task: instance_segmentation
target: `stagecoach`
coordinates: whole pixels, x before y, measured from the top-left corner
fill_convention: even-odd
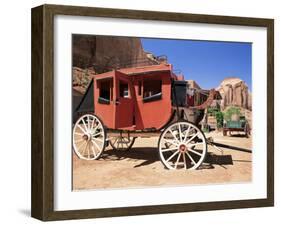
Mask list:
[[[74,122],[73,127],[73,147],[74,151],[80,159],[89,160],[96,160],[101,156],[107,145],[111,145],[113,149],[127,151],[132,147],[137,137],[146,137],[159,136],[158,147],[159,156],[161,161],[167,169],[197,169],[203,162],[207,152],[207,140],[198,125],[204,114],[204,110],[208,104],[210,104],[215,97],[215,91],[211,90],[208,97],[202,105],[196,106],[190,106],[188,102],[188,83],[173,73],[172,65],[168,64],[160,64],[141,67],[127,68],[119,69],[100,74],[94,75],[76,111],[79,116]]]

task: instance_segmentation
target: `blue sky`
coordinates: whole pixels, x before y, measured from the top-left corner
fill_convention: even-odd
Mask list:
[[[156,39],[143,38],[141,39],[144,50],[151,52],[156,56],[165,55],[168,57],[168,62],[173,65],[174,70],[180,70],[184,75],[186,79],[194,80],[204,89],[216,88],[225,77],[238,77],[246,82],[250,90],[252,85],[252,47],[251,43],[222,42],[206,41],[180,40]]]

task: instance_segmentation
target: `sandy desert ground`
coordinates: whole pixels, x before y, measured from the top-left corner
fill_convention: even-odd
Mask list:
[[[79,159],[73,152],[73,190],[99,189],[118,188],[130,188],[160,186],[171,186],[193,184],[215,184],[245,182],[250,182],[252,173],[252,154],[235,150],[222,148],[223,153],[208,144],[208,154],[205,161],[199,169],[191,171],[179,170],[166,170],[159,159],[157,147],[158,137],[152,138],[137,138],[135,143],[132,149],[128,151],[113,151],[109,145],[99,160],[89,161]],[[241,136],[223,137],[222,133],[216,132],[206,133],[206,137],[213,137],[215,142],[221,143],[237,147],[245,148],[251,150],[251,138],[246,138]]]

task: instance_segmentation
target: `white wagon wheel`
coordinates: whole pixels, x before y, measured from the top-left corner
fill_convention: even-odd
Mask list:
[[[115,137],[112,137],[109,141],[110,144],[113,149],[116,150],[126,151],[130,149],[133,145],[135,141],[136,137],[132,137],[128,134],[127,136],[124,136],[123,133],[120,133],[120,135]]]
[[[104,126],[101,121],[96,115],[87,113],[81,116],[76,122],[73,129],[73,147],[75,152],[79,158],[87,160],[93,160],[98,159],[104,150],[106,145],[106,132]]]
[[[201,165],[205,158],[207,151],[207,144],[206,139],[202,131],[198,127],[191,123],[186,121],[179,121],[181,122],[176,122],[167,127],[161,134],[158,144],[158,148],[161,161],[168,169],[189,169],[187,170],[197,169]]]

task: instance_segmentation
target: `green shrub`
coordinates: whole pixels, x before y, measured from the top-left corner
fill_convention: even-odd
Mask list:
[[[235,114],[238,114],[236,115],[241,116],[241,113],[240,108],[236,107],[232,107],[228,108],[226,112],[224,114],[224,118],[226,121],[230,121],[231,120],[231,116]]]
[[[214,107],[210,107],[209,109],[208,107],[207,113],[212,116],[215,116],[217,112],[221,112],[220,111],[218,108]]]
[[[217,125],[218,128],[222,128],[223,126],[224,116],[222,112],[221,111],[217,111],[219,112],[216,112],[215,117],[216,117]]]
[[[208,127],[205,127],[201,130],[205,133],[209,133],[210,132]]]

